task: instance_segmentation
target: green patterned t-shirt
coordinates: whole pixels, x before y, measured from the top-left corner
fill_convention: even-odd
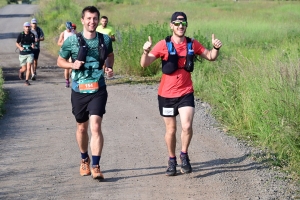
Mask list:
[[[72,70],[72,88],[75,92],[79,92],[79,83],[78,85],[79,80],[87,80],[98,79],[99,87],[105,86],[104,73],[101,65],[99,68],[99,53],[98,49],[99,41],[98,36],[99,38],[99,33],[97,33],[96,37],[92,39],[87,39],[83,37],[88,47],[88,53],[86,58],[86,62],[84,64],[84,70]],[[76,60],[79,50],[79,45],[78,40],[75,33],[74,35],[68,37],[64,42],[58,54],[63,58],[68,60],[71,56],[72,60]],[[112,43],[111,38],[107,35],[103,35],[104,39],[104,43],[106,47],[109,54],[113,52]]]

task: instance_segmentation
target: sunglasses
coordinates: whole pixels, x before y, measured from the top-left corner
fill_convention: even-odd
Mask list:
[[[25,26],[26,28],[30,28],[30,26]]]
[[[178,22],[174,21],[171,23],[175,25],[175,26],[179,26],[181,24],[183,26],[187,26],[187,22],[186,21],[182,21]]]

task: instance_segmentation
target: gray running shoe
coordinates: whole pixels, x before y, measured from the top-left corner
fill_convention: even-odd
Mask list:
[[[30,85],[31,85],[27,79],[25,82],[25,85],[29,86]]]
[[[175,176],[177,172],[176,169],[177,164],[176,160],[169,160],[168,162],[168,166],[166,171],[166,175],[169,176]]]
[[[36,75],[34,73],[31,78],[31,80],[36,80]]]
[[[181,163],[182,163],[181,166],[181,172],[184,173],[190,173],[192,172],[192,168],[190,162],[189,157],[186,153],[185,155],[183,154],[180,155]]]

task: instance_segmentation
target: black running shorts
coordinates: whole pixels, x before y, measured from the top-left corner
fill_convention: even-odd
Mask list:
[[[192,93],[188,94],[187,94],[181,97],[175,98],[165,98],[158,95],[158,100],[160,115],[164,117],[173,117],[178,115],[179,114],[178,110],[179,108],[188,106],[189,107],[195,107],[194,98],[194,94]]]
[[[89,120],[89,116],[92,115],[97,115],[101,117],[102,118],[106,111],[105,111],[108,95],[106,88],[106,86],[103,86],[99,88],[99,90],[95,93],[93,93],[89,94],[76,92],[72,90],[71,97],[72,108],[72,112],[75,117],[76,121],[79,123],[83,123]]]
[[[33,49],[32,51],[34,55],[34,59],[37,60],[39,56],[40,50],[41,49]]]

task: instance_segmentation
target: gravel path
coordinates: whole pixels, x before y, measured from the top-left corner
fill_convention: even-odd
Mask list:
[[[9,93],[10,98],[6,105],[6,114],[0,121],[0,199],[156,199],[186,199],[221,200],[292,199],[300,199],[299,188],[286,179],[284,174],[272,170],[252,159],[251,153],[258,151],[227,135],[215,127],[217,123],[209,114],[210,108],[208,104],[197,100],[194,124],[194,133],[189,152],[193,170],[191,174],[168,177],[164,175],[168,157],[164,139],[164,127],[163,120],[159,115],[157,103],[157,85],[143,85],[113,84],[111,80],[107,80],[109,97],[107,107],[107,113],[104,117],[103,130],[105,141],[101,163],[101,168],[105,177],[104,181],[98,182],[89,177],[80,177],[79,172],[80,155],[75,138],[75,121],[71,113],[70,94],[70,89],[64,88],[63,70],[56,67],[56,58],[43,52],[40,56],[37,81],[32,82],[31,86],[26,86],[17,78],[18,64],[18,54],[14,53],[15,48],[16,34],[22,27],[23,22],[31,19],[30,15],[38,8],[33,5],[11,5],[0,9],[0,46],[0,59],[6,79],[4,86]],[[180,152],[180,137],[178,133],[177,152]],[[8,27],[5,15],[9,15],[10,22]],[[20,16],[13,14],[17,11]]]

